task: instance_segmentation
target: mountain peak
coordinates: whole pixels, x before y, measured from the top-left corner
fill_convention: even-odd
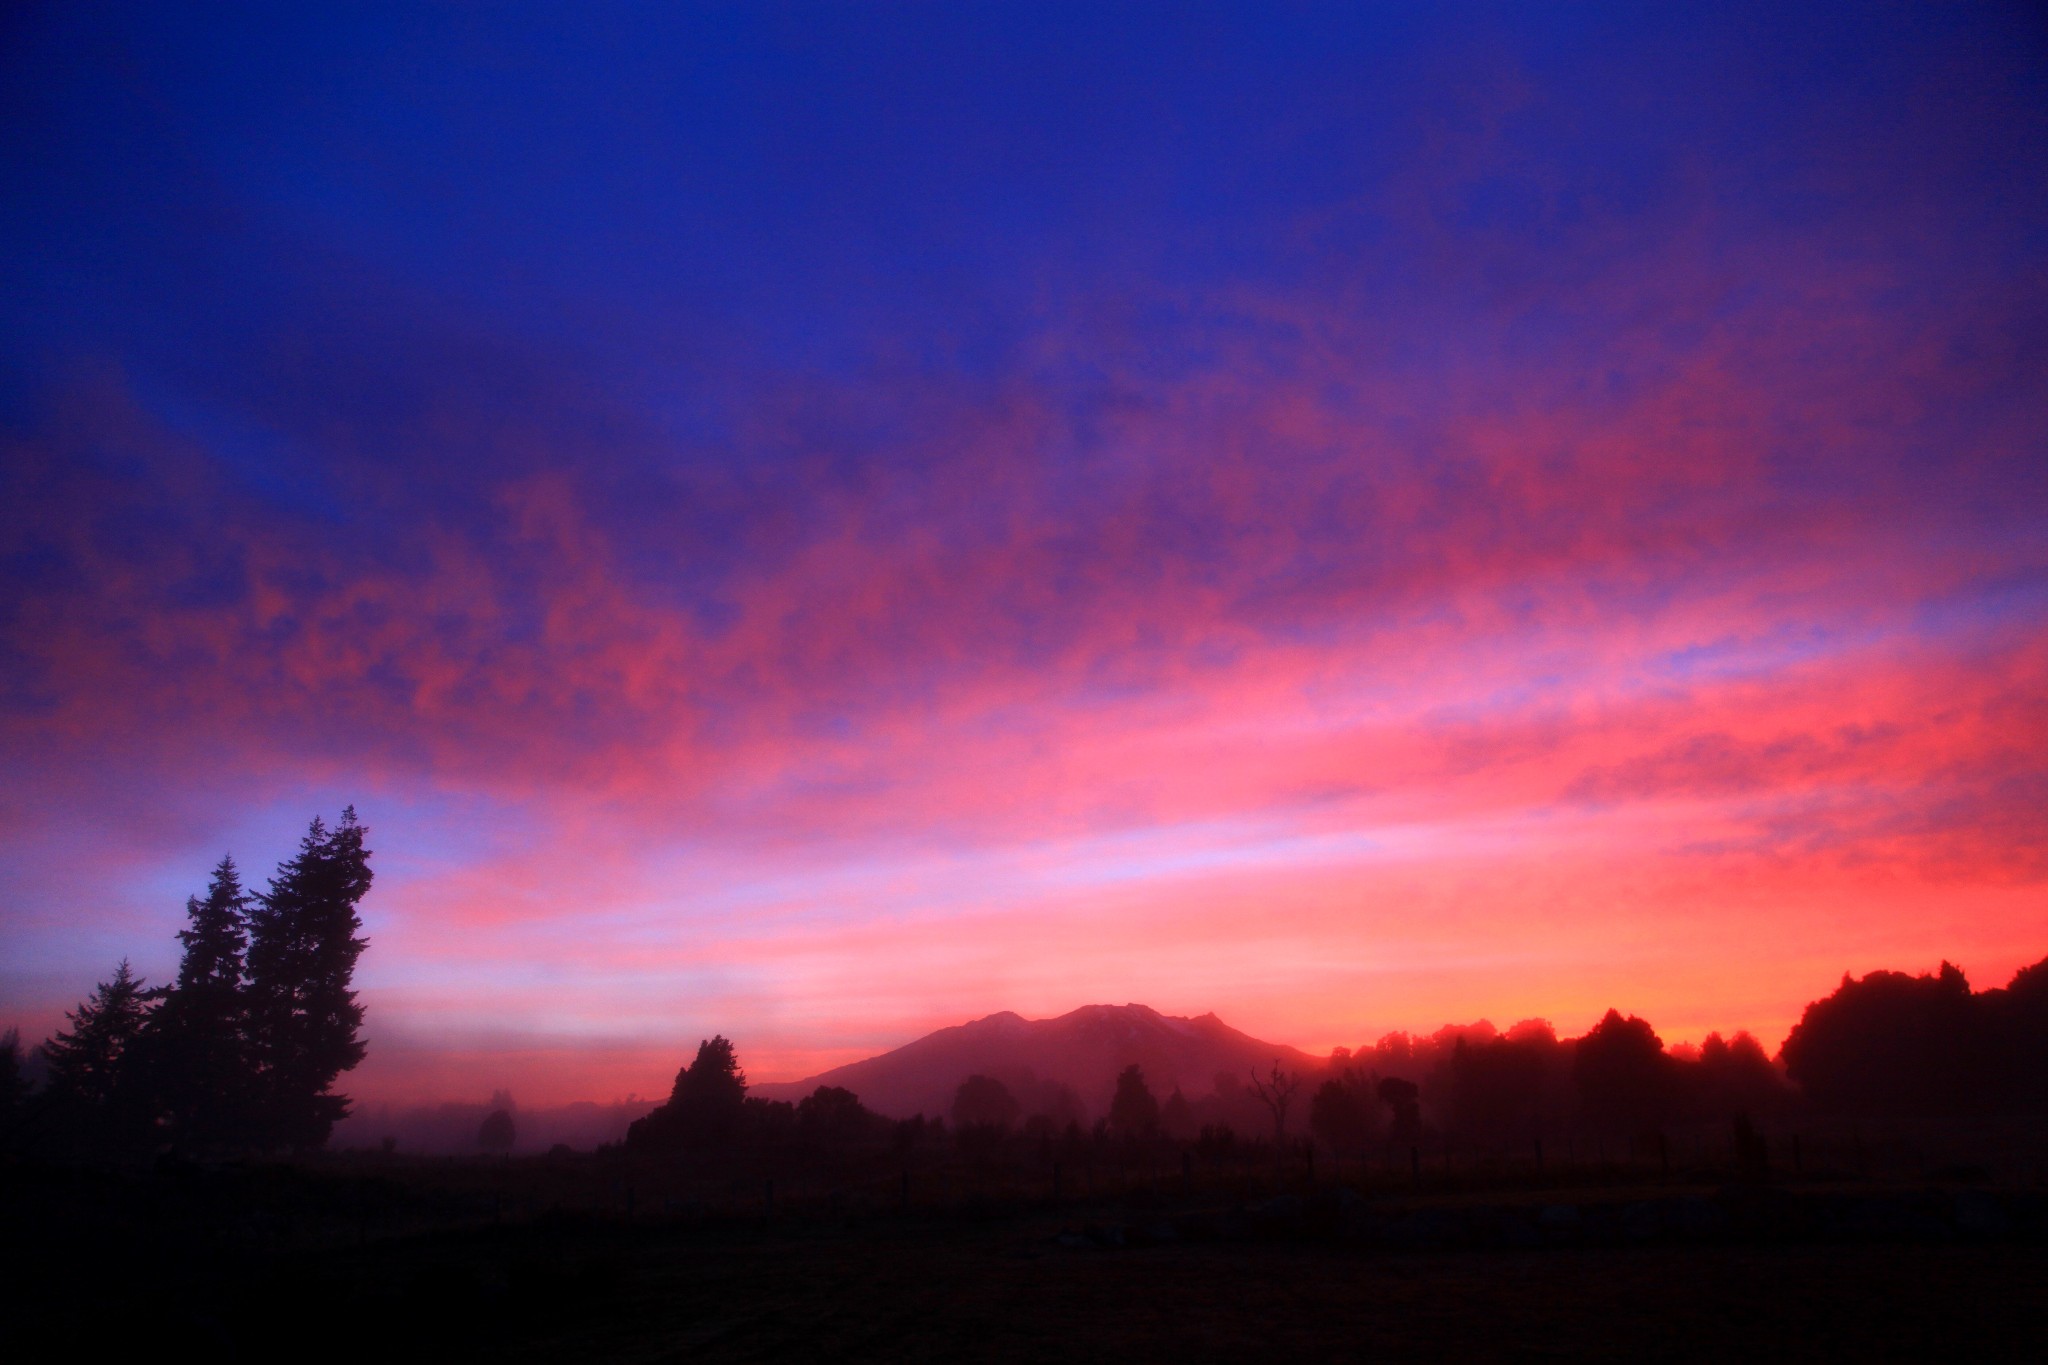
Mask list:
[[[992,1075],[1014,1089],[1030,1114],[1034,1102],[1050,1103],[1060,1092],[1090,1115],[1106,1113],[1119,1071],[1138,1064],[1155,1094],[1163,1096],[1178,1088],[1191,1098],[1215,1092],[1218,1074],[1240,1075],[1278,1059],[1302,1070],[1318,1069],[1320,1061],[1292,1047],[1260,1041],[1229,1027],[1212,1012],[1193,1018],[1165,1015],[1147,1004],[1087,1004],[1050,1019],[1029,1020],[1012,1011],[1002,1011],[938,1030],[894,1050],[799,1081],[758,1085],[752,1092],[765,1098],[797,1100],[824,1084],[849,1089],[873,1110],[895,1117],[949,1114],[953,1095],[968,1075]]]

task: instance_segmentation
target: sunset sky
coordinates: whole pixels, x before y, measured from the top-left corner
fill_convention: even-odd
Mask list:
[[[38,1040],[126,954],[154,982],[174,973],[184,903],[227,851],[259,886],[316,813],[356,804],[376,854],[360,973],[371,1054],[343,1088],[368,1099],[477,1098],[505,1086],[526,1103],[660,1093],[701,1036],[725,1032],[755,1079],[791,1079],[980,1014],[1138,1001],[1315,1050],[1482,1017],[1583,1031],[1610,1004],[1651,1018],[1668,1042],[1749,1027],[1769,1045],[1844,973],[1958,962],[1984,987],[2048,953],[2048,29],[2023,6],[1790,7],[589,6],[29,8],[0,34],[0,1021]]]

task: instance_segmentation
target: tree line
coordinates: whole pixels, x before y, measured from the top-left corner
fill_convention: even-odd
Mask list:
[[[874,1114],[844,1088],[824,1086],[795,1104],[749,1096],[734,1045],[721,1035],[702,1042],[693,1061],[680,1070],[668,1101],[629,1128],[627,1147],[657,1153],[801,1152],[894,1145],[899,1151],[945,1141],[969,1156],[1021,1139],[1047,1149],[1175,1141],[1219,1157],[1256,1143],[1313,1141],[1342,1156],[1433,1137],[1507,1147],[1572,1133],[1624,1141],[1652,1139],[1673,1128],[1734,1125],[1739,1145],[1758,1123],[1799,1113],[1896,1120],[2048,1113],[2048,960],[2023,969],[2003,988],[1974,992],[1959,969],[1945,962],[1931,975],[1876,971],[1808,1005],[1775,1058],[1750,1034],[1711,1035],[1698,1047],[1667,1048],[1649,1021],[1611,1009],[1584,1036],[1563,1039],[1544,1021],[1526,1021],[1502,1034],[1485,1022],[1420,1037],[1398,1032],[1356,1052],[1339,1048],[1319,1074],[1291,1073],[1276,1063],[1262,1073],[1217,1076],[1213,1092],[1191,1099],[1177,1087],[1160,1099],[1138,1065],[1125,1066],[1092,1126],[1080,1096],[1056,1081],[971,1074],[960,1079],[948,1114],[897,1120]]]
[[[1448,1028],[1426,1039],[1395,1033],[1353,1054],[1340,1049],[1310,1101],[1311,1129],[1328,1145],[1338,1150],[1418,1137],[1426,1123],[1440,1134],[1502,1145],[1531,1141],[1546,1132],[1575,1131],[1627,1139],[1675,1128],[1809,1114],[1880,1122],[2048,1113],[2048,959],[2020,970],[2005,987],[1974,991],[1961,970],[1946,961],[1932,974],[1875,971],[1860,979],[1846,974],[1834,992],[1807,1005],[1774,1058],[1748,1033],[1712,1034],[1698,1047],[1667,1048],[1649,1021],[1612,1009],[1579,1039],[1560,1039],[1545,1021],[1526,1021],[1502,1034],[1485,1024]]]
[[[349,1099],[332,1091],[336,1078],[363,1060],[363,1011],[350,982],[366,943],[357,909],[372,881],[366,830],[350,806],[331,830],[318,816],[262,892],[246,892],[232,857],[222,858],[203,897],[188,897],[179,971],[173,984],[151,989],[124,960],[40,1047],[46,1082],[31,1093],[17,1034],[0,1039],[0,1120],[8,1145],[53,1155],[114,1157],[170,1151],[194,1155],[317,1148],[348,1110]]]

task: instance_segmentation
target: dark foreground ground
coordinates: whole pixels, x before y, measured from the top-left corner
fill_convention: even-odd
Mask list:
[[[908,1360],[2048,1360],[2048,1209],[2039,1193],[1938,1189],[1759,1190],[1643,1188],[1367,1199],[1335,1187],[1255,1201],[1189,1195],[840,1213],[818,1207],[766,1213],[541,1213],[377,1230],[345,1186],[299,1188],[288,1203],[330,1210],[283,1226],[245,1199],[224,1220],[196,1216],[155,1177],[97,1186],[74,1173],[15,1172],[9,1202],[7,1293],[0,1352],[15,1360],[114,1358],[133,1354],[218,1361],[903,1359]]]

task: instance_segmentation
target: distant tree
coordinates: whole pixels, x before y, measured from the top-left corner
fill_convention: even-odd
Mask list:
[[[1697,1060],[1680,1071],[1688,1091],[1686,1107],[1699,1117],[1714,1120],[1728,1120],[1771,1111],[1783,1103],[1787,1093],[1784,1078],[1755,1038],[1747,1032],[1739,1032],[1730,1040],[1715,1031],[1701,1044]]]
[[[1087,1111],[1078,1094],[1072,1087],[1062,1082],[1047,1080],[1036,1083],[1032,1099],[1028,1101],[1019,1096],[1020,1109],[1048,1118],[1055,1131],[1062,1130],[1070,1123],[1079,1124],[1087,1119]]]
[[[1215,1164],[1228,1160],[1236,1154],[1237,1147],[1235,1132],[1227,1125],[1208,1124],[1201,1127],[1196,1144],[1197,1153],[1206,1163]]]
[[[507,1108],[493,1109],[483,1120],[477,1133],[477,1145],[483,1151],[497,1153],[508,1153],[514,1145],[516,1133],[514,1116]]]
[[[1119,1074],[1109,1113],[1112,1130],[1127,1140],[1152,1138],[1158,1133],[1160,1113],[1159,1105],[1146,1083],[1140,1066],[1132,1063]]]
[[[994,1077],[976,1074],[965,1078],[956,1092],[951,1109],[951,1117],[956,1127],[975,1127],[1006,1130],[1017,1121],[1022,1109],[1006,1085]]]
[[[751,1139],[785,1138],[787,1126],[782,1120],[792,1108],[782,1101],[783,1117],[755,1113],[759,1105],[746,1097],[746,1079],[732,1043],[721,1034],[701,1041],[693,1061],[678,1071],[668,1101],[628,1127],[627,1145],[648,1150],[713,1152],[729,1148],[744,1131]]]
[[[1373,1135],[1373,1093],[1369,1081],[1349,1067],[1342,1067],[1319,1086],[1310,1100],[1310,1130],[1332,1152],[1341,1154],[1364,1150]]]
[[[1261,1103],[1265,1105],[1273,1121],[1276,1144],[1284,1141],[1287,1115],[1293,1099],[1301,1084],[1300,1073],[1285,1071],[1276,1057],[1267,1075],[1262,1078],[1255,1069],[1251,1073],[1253,1088]]]
[[[1325,1079],[1310,1096],[1310,1132],[1328,1148],[1339,1153],[1352,1147],[1352,1099],[1342,1081],[1335,1077]]]
[[[1383,1073],[1406,1072],[1417,1063],[1416,1040],[1407,1032],[1395,1031],[1382,1036],[1370,1051],[1374,1066]]]
[[[747,1086],[746,1074],[738,1061],[734,1045],[721,1034],[702,1041],[691,1065],[679,1071],[671,1099],[702,1104],[715,1108],[733,1108],[743,1099]]]
[[[1161,1133],[1172,1139],[1183,1140],[1195,1136],[1197,1129],[1193,1107],[1177,1085],[1161,1107],[1159,1123]]]
[[[871,1127],[873,1116],[861,1103],[855,1093],[842,1087],[820,1086],[797,1104],[795,1114],[798,1133],[805,1142],[815,1147],[830,1150],[852,1147],[863,1139]]]
[[[0,1037],[0,1152],[16,1147],[22,1127],[22,1120],[29,1098],[30,1088],[22,1067],[22,1053],[18,1028],[9,1028]]]
[[[257,1129],[264,1145],[304,1149],[323,1145],[334,1124],[348,1113],[349,1099],[331,1091],[337,1077],[360,1062],[366,1049],[358,1035],[364,1012],[350,984],[355,966],[366,945],[356,908],[372,883],[366,832],[350,806],[332,832],[316,816],[295,857],[283,864],[249,917],[247,963],[250,1033],[257,1070]]]
[[[139,1045],[148,1058],[154,1105],[164,1118],[170,1139],[177,1145],[211,1148],[239,1145],[246,1137],[256,1091],[244,970],[249,902],[232,859],[224,857],[215,871],[205,899],[187,898],[188,927],[177,934],[184,948],[179,973]]]
[[[10,1028],[0,1035],[0,1112],[12,1114],[27,1099],[29,1087],[21,1065],[22,1059],[19,1029]]]
[[[1586,1119],[1596,1127],[1634,1134],[1659,1127],[1668,1118],[1673,1086],[1672,1059],[1665,1054],[1661,1040],[1647,1021],[1611,1009],[1577,1044],[1572,1070]]]
[[[910,1118],[896,1121],[890,1131],[890,1144],[892,1152],[901,1160],[910,1158],[913,1154],[944,1143],[944,1119],[929,1120],[921,1113]]]
[[[798,1129],[796,1106],[785,1100],[770,1100],[755,1096],[747,1096],[743,1103],[736,1131],[736,1142],[747,1150],[760,1151],[778,1151],[790,1147],[796,1140]]]
[[[1986,1003],[1998,1034],[2005,1040],[2004,1062],[2008,1107],[2021,1112],[2048,1113],[2048,958],[2018,971],[1996,1001]]]
[[[1449,1094],[1446,1109],[1450,1126],[1460,1133],[1499,1140],[1529,1138],[1538,1127],[1550,1062],[1562,1049],[1548,1030],[1523,1032],[1518,1036],[1475,1040],[1460,1036],[1453,1044],[1447,1070]]]
[[[1944,961],[1936,974],[1915,976],[1889,971],[1874,972],[1857,981],[1846,975],[1834,994],[1808,1005],[1782,1047],[1781,1059],[1790,1078],[1821,1108],[1842,1112],[1899,1115],[1972,1111],[1995,1106],[1996,1047],[1986,1028],[1987,1014],[1960,969]]]
[[[1376,1087],[1378,1099],[1390,1109],[1392,1119],[1389,1135],[1392,1140],[1412,1142],[1420,1136],[1420,1088],[1412,1081],[1395,1076],[1381,1078]]]
[[[747,1082],[732,1043],[721,1034],[701,1042],[693,1062],[678,1073],[669,1102],[686,1146],[712,1151],[729,1145],[743,1111]]]

